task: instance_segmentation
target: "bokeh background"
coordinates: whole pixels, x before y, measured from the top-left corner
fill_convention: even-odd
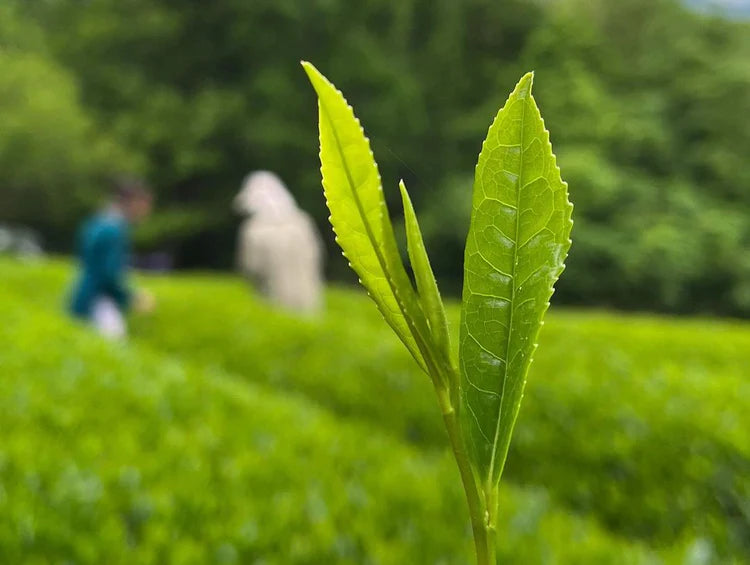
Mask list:
[[[1,0],[0,5],[0,225],[31,230],[52,259],[31,262],[0,256],[0,563],[466,563],[472,554],[468,518],[429,385],[359,291],[332,239],[320,186],[316,102],[298,61],[311,60],[345,92],[370,136],[399,234],[398,178],[406,179],[442,290],[449,299],[459,296],[474,163],[490,121],[521,74],[536,70],[535,91],[575,207],[574,243],[545,328],[508,465],[498,546],[504,563],[750,563],[750,340],[750,239],[750,2],[651,0]],[[146,177],[157,194],[157,212],[135,232],[135,262],[172,266],[171,274],[141,275],[136,282],[155,291],[159,306],[152,316],[133,319],[128,345],[107,344],[65,318],[63,299],[71,278],[74,235],[83,218],[102,204],[110,178],[125,173]],[[276,170],[317,223],[329,249],[327,311],[321,319],[305,322],[271,309],[232,273],[238,219],[230,204],[247,172],[257,169]],[[459,310],[450,306],[454,330]]]

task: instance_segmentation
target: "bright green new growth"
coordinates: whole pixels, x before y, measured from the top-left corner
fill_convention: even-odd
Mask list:
[[[534,73],[528,73],[519,82],[490,128],[479,157],[475,175],[472,218],[465,253],[463,300],[460,345],[462,405],[466,410],[462,416],[462,424],[472,456],[472,461],[488,491],[500,480],[526,379],[544,314],[548,307],[554,284],[564,268],[564,260],[570,246],[571,206],[542,118],[531,94]]]
[[[409,257],[416,284],[415,289],[402,263],[383,194],[380,177],[367,137],[342,94],[309,63],[302,63],[318,96],[321,170],[324,190],[338,244],[386,320],[434,384],[467,497],[479,565],[494,563],[497,490],[539,330],[570,245],[571,211],[566,185],[561,179],[545,128],[531,93],[533,74],[525,74],[492,124],[480,155],[475,178],[471,226],[467,241],[459,358],[460,374],[453,357],[444,309],[412,204],[403,181],[399,186],[403,204]]]

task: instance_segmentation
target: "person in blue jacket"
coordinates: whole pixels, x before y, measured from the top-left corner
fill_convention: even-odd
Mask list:
[[[142,311],[153,309],[153,298],[145,292],[135,293],[127,281],[128,264],[130,245],[130,225],[147,217],[151,212],[153,200],[151,193],[142,182],[135,180],[121,180],[115,183],[111,202],[108,206],[84,223],[78,235],[77,250],[80,266],[80,271],[71,293],[70,310],[74,316],[92,323],[99,333],[110,338],[123,338],[127,332],[124,315],[131,306]]]

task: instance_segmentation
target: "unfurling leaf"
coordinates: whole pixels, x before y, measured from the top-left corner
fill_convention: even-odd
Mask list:
[[[403,181],[400,181],[399,186],[403,203],[405,224],[409,257],[417,286],[420,304],[428,320],[433,341],[437,347],[444,362],[450,364],[451,356],[449,335],[445,311],[424,244],[422,236],[413,206]]]
[[[494,488],[502,472],[543,316],[548,307],[554,284],[562,271],[570,243],[572,205],[568,202],[567,185],[562,181],[545,127],[532,94],[533,73],[522,78],[495,119],[484,142],[475,173],[471,224],[465,252],[463,302],[460,341],[461,398],[462,426],[475,469],[485,490]]]

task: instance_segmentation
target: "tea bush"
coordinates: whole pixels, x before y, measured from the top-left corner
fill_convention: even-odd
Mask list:
[[[455,514],[465,512],[453,462],[448,457],[418,450],[367,426],[328,414],[310,402],[250,384],[221,370],[194,365],[139,344],[108,344],[41,305],[6,291],[0,294],[4,322],[0,328],[0,431],[0,563],[171,563],[305,563],[465,563],[470,553],[469,531],[455,528]],[[621,564],[680,563],[696,547],[677,547],[659,552],[615,538],[595,525],[558,509],[542,489],[503,488],[502,508],[510,520],[501,524],[499,544],[504,563],[601,563]],[[30,282],[34,280],[31,269],[23,267]]]
[[[741,323],[553,311],[541,337],[545,344],[536,359],[508,465],[507,478],[514,483],[534,487],[544,485],[555,508],[561,503],[577,512],[593,516],[611,530],[662,545],[693,538],[709,554],[716,552],[726,562],[732,554],[747,560],[750,525],[750,449],[745,438],[750,410],[746,367],[750,366],[750,331]],[[242,282],[220,277],[198,275],[149,281],[161,304],[154,317],[135,320],[134,331],[140,349],[174,354],[196,371],[216,372],[255,382],[335,411],[341,422],[359,421],[397,438],[405,438],[429,454],[432,446],[444,446],[440,421],[426,378],[412,369],[412,363],[361,295],[335,288],[328,295],[328,314],[318,321],[300,321],[268,309],[250,295]],[[16,268],[0,262],[0,293],[55,309],[70,271],[60,265]]]
[[[708,538],[722,556],[735,551],[750,557],[750,445],[746,438],[750,415],[750,329],[741,323],[552,311],[541,338],[544,344],[536,357],[508,463],[507,478],[518,483],[545,485],[557,499],[582,512],[590,512],[618,532],[666,543],[685,534]],[[328,315],[320,321],[304,323],[270,311],[256,301],[248,299],[243,284],[236,281],[194,278],[180,285],[165,281],[156,286],[163,297],[163,313],[139,323],[138,329],[147,343],[279,388],[300,393],[344,415],[366,419],[419,445],[445,445],[444,433],[427,378],[413,369],[412,361],[359,294],[341,290],[330,291]],[[173,321],[185,317],[193,322],[181,328]],[[209,298],[221,294],[219,304]]]

